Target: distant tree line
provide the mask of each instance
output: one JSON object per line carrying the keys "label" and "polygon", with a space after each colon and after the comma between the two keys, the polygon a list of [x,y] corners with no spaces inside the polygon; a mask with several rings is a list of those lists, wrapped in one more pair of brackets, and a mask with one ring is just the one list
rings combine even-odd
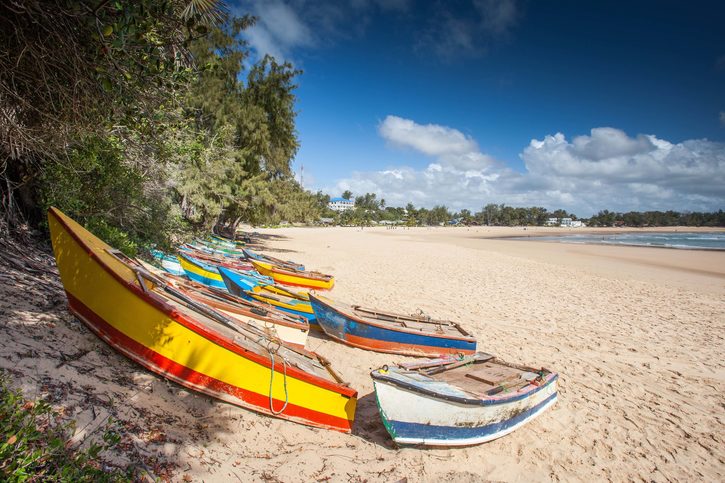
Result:
{"label": "distant tree line", "polygon": [[340,212],[328,209],[329,196],[321,192],[316,193],[317,204],[322,216],[332,219],[335,223],[345,225],[369,225],[374,223],[387,222],[415,226],[434,226],[444,224],[504,226],[544,226],[550,218],[580,220],[590,226],[631,226],[635,227],[652,226],[725,226],[725,216],[722,210],[711,213],[690,212],[680,213],[672,211],[662,212],[656,211],[617,213],[604,210],[589,219],[578,218],[576,214],[560,209],[550,211],[543,207],[514,207],[503,204],[488,203],[479,211],[474,213],[467,209],[452,211],[444,205],[437,205],[430,209],[424,208],[417,208],[410,202],[404,208],[388,206],[385,199],[378,199],[376,194],[368,193],[356,197],[349,191],[345,191],[341,197],[355,201],[355,209]]}
{"label": "distant tree line", "polygon": [[660,226],[704,226],[721,227],[725,226],[725,213],[722,209],[716,212],[691,212],[661,211],[652,211],[640,212],[632,211],[624,213],[614,212],[604,210],[593,216],[588,221],[589,226],[622,226],[637,227]]}

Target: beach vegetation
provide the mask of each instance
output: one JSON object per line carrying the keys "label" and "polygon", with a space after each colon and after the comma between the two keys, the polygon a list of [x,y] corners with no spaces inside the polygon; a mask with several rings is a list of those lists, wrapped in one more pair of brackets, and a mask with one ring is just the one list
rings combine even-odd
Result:
{"label": "beach vegetation", "polygon": [[30,1],[0,6],[1,42],[4,55],[0,57],[0,98],[8,114],[0,118],[0,143],[1,229],[7,230],[28,222],[43,229],[46,207],[54,205],[131,255],[150,245],[168,245],[219,224],[233,231],[242,220],[253,224],[315,221],[324,211],[318,196],[303,189],[295,179],[290,166],[299,146],[295,125],[296,79],[301,73],[290,64],[267,56],[254,61],[241,33],[257,20],[250,16],[230,16],[221,2],[196,2],[188,0],[92,3],[63,0],[43,6]]}
{"label": "beach vegetation", "polygon": [[98,442],[94,442],[84,449],[77,449],[70,443],[73,430],[73,422],[63,422],[57,412],[44,400],[27,400],[20,391],[11,387],[9,379],[5,373],[0,370],[0,480],[11,482],[36,481],[78,481],[82,482],[109,481],[133,481],[133,473],[103,464],[100,458],[101,454],[117,445],[120,440],[119,434],[113,430],[111,422]]}

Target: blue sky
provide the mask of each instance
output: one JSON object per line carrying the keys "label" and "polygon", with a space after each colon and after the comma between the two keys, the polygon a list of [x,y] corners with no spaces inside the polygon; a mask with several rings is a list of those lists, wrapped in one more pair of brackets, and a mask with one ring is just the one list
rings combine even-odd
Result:
{"label": "blue sky", "polygon": [[305,72],[299,77],[297,123],[301,147],[294,164],[297,173],[304,164],[304,186],[336,196],[347,188],[357,195],[373,191],[393,205],[432,206],[436,204],[478,210],[487,203],[564,208],[584,217],[605,208],[620,211],[658,209],[725,210],[725,2],[612,2],[484,0],[423,2],[410,0],[367,0],[328,2],[261,0],[240,3],[238,11],[258,15],[258,24],[245,35],[258,56],[267,53],[291,62]]}

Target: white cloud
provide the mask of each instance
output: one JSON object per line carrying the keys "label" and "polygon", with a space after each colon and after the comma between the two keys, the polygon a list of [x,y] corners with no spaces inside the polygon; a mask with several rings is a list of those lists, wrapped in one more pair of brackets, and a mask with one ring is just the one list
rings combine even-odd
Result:
{"label": "white cloud", "polygon": [[305,0],[243,0],[236,8],[237,14],[250,13],[258,18],[257,24],[242,33],[259,57],[269,54],[280,60],[291,60],[297,50],[307,48],[319,48],[339,39],[363,34],[373,14],[379,12],[387,15],[406,12],[410,5],[410,0],[356,0],[349,2],[325,1],[311,4]]}
{"label": "white cloud", "polygon": [[288,58],[292,49],[299,47],[309,47],[315,45],[315,39],[310,29],[301,19],[292,7],[280,1],[262,1],[256,0],[250,7],[253,14],[258,17],[258,22],[244,33],[250,44],[257,52],[261,56],[268,54],[273,56],[279,60],[284,60]]}
{"label": "white cloud", "polygon": [[520,155],[525,164],[525,173],[514,171],[480,151],[474,139],[450,127],[433,124],[422,125],[396,116],[388,116],[379,126],[379,134],[393,145],[409,147],[433,158],[424,169],[400,166],[372,172],[356,172],[327,190],[333,192],[349,189],[358,194],[373,192],[387,200],[389,205],[404,205],[411,201],[418,206],[430,207],[436,204],[444,204],[456,210],[466,208],[477,210],[487,203],[504,203],[516,206],[543,206],[550,209],[563,208],[582,216],[588,216],[602,209],[621,211],[638,210],[686,210],[709,211],[725,208],[725,145],[703,139],[672,143],[652,135],[629,136],[621,130],[609,127],[593,128],[589,135],[577,136],[570,141],[561,133],[545,136],[543,140],[533,139]]}
{"label": "white cloud", "polygon": [[434,124],[420,125],[411,120],[392,115],[388,115],[380,124],[378,128],[379,134],[390,143],[400,146],[409,147],[431,156],[448,155],[463,155],[476,153],[478,149],[476,142],[456,129]]}

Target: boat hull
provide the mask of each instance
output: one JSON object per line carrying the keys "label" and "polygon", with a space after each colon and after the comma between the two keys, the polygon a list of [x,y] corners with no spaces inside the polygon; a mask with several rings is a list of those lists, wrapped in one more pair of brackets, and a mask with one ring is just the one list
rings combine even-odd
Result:
{"label": "boat hull", "polygon": [[186,275],[178,260],[174,257],[157,250],[151,250],[152,256],[159,262],[161,266],[165,271],[174,275],[181,276]]}
{"label": "boat hull", "polygon": [[253,292],[245,294],[243,297],[249,300],[270,304],[277,309],[291,314],[303,317],[308,321],[311,329],[322,331],[309,301],[302,301],[296,300],[292,302],[285,302],[266,296],[264,292],[260,291],[261,292]]}
{"label": "boat hull", "polygon": [[376,399],[381,417],[385,426],[395,443],[401,446],[415,445],[436,446],[466,446],[484,443],[508,434],[536,418],[554,404],[557,399],[557,375],[553,375],[541,386],[521,397],[510,397],[497,400],[472,400],[465,402],[461,399],[440,394],[423,393],[414,389],[403,387],[382,377],[380,370],[372,372]]}
{"label": "boat hull", "polygon": [[252,259],[250,261],[258,272],[263,275],[272,277],[275,282],[286,285],[322,290],[331,290],[334,285],[334,278],[330,277],[329,279],[323,280],[316,278],[311,278],[303,275],[290,272],[283,270],[279,270],[275,267],[269,264]]}
{"label": "boat hull", "polygon": [[49,224],[54,252],[71,311],[102,339],[119,352],[148,369],[188,388],[236,405],[271,415],[284,407],[282,413],[274,416],[312,426],[349,432],[354,416],[357,392],[284,364],[279,357],[273,361],[236,344],[233,340],[208,326],[180,313],[158,295],[142,290],[136,281],[136,273],[108,252],[111,248],[65,215],[52,208],[49,212]]}
{"label": "boat hull", "polygon": [[444,354],[473,354],[476,350],[476,340],[469,338],[455,338],[438,336],[419,332],[397,330],[367,323],[343,313],[319,299],[311,296],[310,301],[318,323],[324,332],[329,336],[346,344],[360,348],[381,352],[415,356],[436,356]]}
{"label": "boat hull", "polygon": [[286,261],[270,257],[264,255],[258,254],[247,249],[243,249],[243,254],[245,258],[249,260],[253,259],[258,261],[293,269],[294,270],[301,271],[305,271],[305,266],[291,261]]}
{"label": "boat hull", "polygon": [[260,302],[268,304],[279,310],[305,318],[313,329],[317,330],[321,330],[317,322],[312,308],[308,300],[300,300],[278,297],[265,288],[266,284],[256,279],[222,267],[218,270],[224,281],[229,292],[247,300]]}
{"label": "boat hull", "polygon": [[226,289],[226,286],[223,281],[221,276],[216,268],[201,262],[185,255],[181,254],[177,257],[181,267],[189,278],[194,281],[211,287]]}

